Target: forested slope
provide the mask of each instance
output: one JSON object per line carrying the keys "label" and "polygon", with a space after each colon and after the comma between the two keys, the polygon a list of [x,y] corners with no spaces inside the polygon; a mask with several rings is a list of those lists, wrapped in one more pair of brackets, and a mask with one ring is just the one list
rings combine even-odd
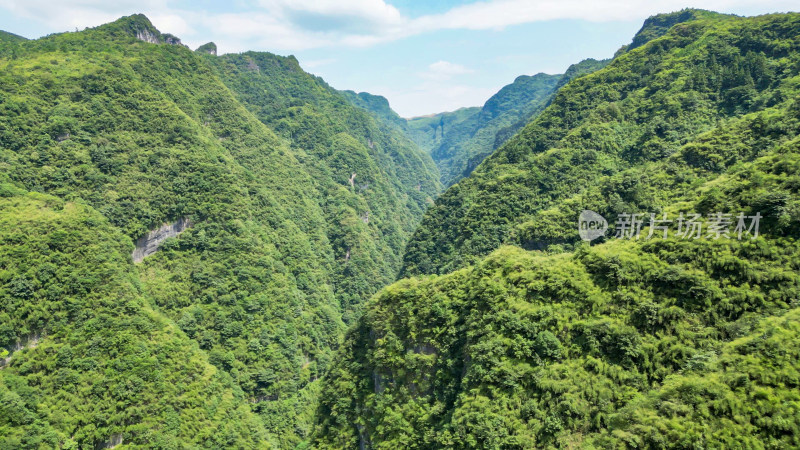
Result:
{"label": "forested slope", "polygon": [[[375,295],[358,326],[352,330],[324,385],[315,440],[319,447],[414,448],[670,448],[705,447],[789,448],[799,446],[800,252],[800,14],[787,14],[742,18],[700,13],[632,50],[620,52],[606,68],[568,83],[556,95],[550,106],[468,177],[449,189],[427,216],[406,254],[406,274],[444,273],[402,280]],[[578,238],[578,214],[586,208],[608,217],[610,232],[589,246]],[[640,238],[614,239],[615,221],[620,213],[644,213]],[[702,213],[700,238],[677,236],[677,216]],[[735,231],[736,215],[761,216],[759,234]],[[666,239],[658,229],[650,238],[649,213],[675,221]],[[730,234],[714,234],[712,224],[715,212],[731,214]]]}
{"label": "forested slope", "polygon": [[496,142],[497,133],[503,128],[511,126],[523,117],[532,115],[545,105],[561,76],[541,73],[533,76],[522,75],[516,78],[514,82],[504,87],[494,95],[483,105],[478,113],[452,126],[435,148],[430,153],[440,170],[442,183],[447,186],[451,185],[467,175],[502,142]]}
{"label": "forested slope", "polygon": [[[743,18],[716,15],[675,25],[666,35],[631,51],[619,54],[606,68],[574,80],[558,91],[550,106],[482,164],[473,175],[449,189],[435,202],[409,244],[404,264],[404,274],[443,273],[471,263],[507,242],[530,248],[544,248],[552,244],[572,244],[577,238],[569,225],[584,207],[612,217],[633,208],[656,212],[675,201],[675,196],[695,191],[698,185],[742,161],[750,160],[795,133],[788,112],[797,93],[798,59],[797,14]],[[708,141],[728,140],[716,158],[705,154]]]}
{"label": "forested slope", "polygon": [[480,112],[480,107],[465,107],[451,112],[444,112],[417,117],[407,119],[408,129],[407,133],[421,148],[429,153],[433,151],[458,124],[475,116]]}
{"label": "forested slope", "polygon": [[655,240],[644,244],[624,240],[580,249],[572,254],[546,256],[511,247],[503,247],[478,264],[447,275],[398,282],[377,295],[359,327],[350,333],[345,347],[348,357],[337,361],[324,388],[317,442],[319,448],[354,448],[361,443],[368,448],[684,448],[700,445],[707,448],[790,448],[800,445],[799,395],[800,317],[800,255],[796,239],[760,239],[752,242]]}
{"label": "forested slope", "polygon": [[541,73],[533,76],[521,75],[512,83],[504,87],[494,95],[481,107],[464,108],[454,111],[407,119],[403,119],[393,111],[385,98],[364,92],[357,94],[351,91],[342,92],[351,103],[369,112],[375,117],[393,125],[403,132],[421,148],[430,153],[441,173],[441,182],[448,187],[466,176],[488,156],[514,135],[549,104],[555,92],[572,79],[588,74],[605,66],[609,60],[588,59],[570,66],[563,75],[549,75]]}
{"label": "forested slope", "polygon": [[[186,346],[191,338],[198,358],[206,358],[230,384],[219,384],[239,396],[237,401],[256,414],[266,432],[243,439],[242,445],[262,439],[280,447],[293,447],[307,434],[318,382],[350,318],[357,316],[362,302],[383,285],[395,279],[404,243],[439,187],[432,160],[401,135],[383,127],[318,80],[300,70],[294,59],[265,54],[242,55],[220,58],[191,51],[155,29],[144,16],[132,16],[94,29],[54,35],[31,41],[0,41],[0,168],[14,186],[87,206],[102,215],[119,242],[130,242],[165,223],[187,218],[194,225],[135,267],[135,293],[118,288],[154,310]],[[90,402],[76,420],[99,430],[76,438],[79,446],[92,445],[120,431],[124,440],[156,431],[160,424],[158,412],[127,418],[123,403],[104,409]],[[28,334],[51,335],[56,325],[45,318],[25,328],[12,327],[0,339],[0,348],[11,349]],[[226,425],[226,420],[178,409],[173,421],[187,430]],[[54,378],[43,378],[39,389],[61,399],[63,385]],[[227,433],[211,431],[186,441],[211,446]],[[64,398],[60,409],[76,408],[88,400],[82,392]],[[114,256],[82,251],[75,252],[76,264]],[[0,377],[4,381],[24,363],[13,354]],[[13,277],[1,279],[4,304],[10,305]],[[148,378],[138,389],[163,392]],[[89,367],[73,368],[80,378],[94,376]],[[51,227],[43,239],[68,239]],[[254,63],[281,83],[257,76],[262,69]],[[205,394],[191,391],[192,402]],[[61,309],[78,307],[56,301]],[[68,330],[63,339],[79,339]],[[89,301],[77,293],[74,302]],[[65,437],[68,428],[54,428]],[[45,301],[35,295],[27,302]],[[100,429],[100,413],[107,414]]]}
{"label": "forested slope", "polygon": [[436,169],[430,157],[422,152],[394,126],[375,119],[361,109],[353,107],[336,91],[319,78],[303,72],[295,58],[256,52],[207,58],[221,79],[253,114],[288,142],[291,149],[312,179],[328,226],[326,232],[338,263],[334,267],[334,291],[345,310],[347,322],[356,314],[361,304],[379,288],[395,281],[407,238],[415,229],[422,215],[439,191]]}
{"label": "forested slope", "polygon": [[[558,90],[572,80],[581,76],[589,74],[606,66],[611,59],[597,60],[590,58],[571,65],[570,65],[563,75],[560,75],[556,84],[553,88],[546,102],[537,102],[535,108],[523,110],[516,122],[495,131],[495,139],[492,151],[494,151],[511,138],[549,105]],[[488,154],[474,162],[476,167]],[[506,120],[513,120],[512,116]]]}
{"label": "forested slope", "polygon": [[133,244],[99,213],[83,202],[68,202],[51,196],[23,191],[4,181],[0,187],[0,338],[4,348],[0,350],[0,448],[79,448],[121,444],[175,448],[199,446],[210,447],[254,447],[265,445],[267,436],[260,421],[248,408],[245,396],[228,375],[209,364],[207,355],[166,317],[154,310],[145,298],[129,255]]}

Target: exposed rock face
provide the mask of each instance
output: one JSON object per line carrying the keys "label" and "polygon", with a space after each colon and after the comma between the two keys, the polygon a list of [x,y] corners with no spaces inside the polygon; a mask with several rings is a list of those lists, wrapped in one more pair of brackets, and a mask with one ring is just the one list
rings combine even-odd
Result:
{"label": "exposed rock face", "polygon": [[215,43],[213,42],[209,42],[197,48],[196,52],[201,53],[206,53],[215,56],[217,56],[217,47]]}
{"label": "exposed rock face", "polygon": [[248,62],[247,69],[255,72],[260,73],[260,69],[258,65],[251,59]]}
{"label": "exposed rock face", "polygon": [[[14,353],[20,350],[25,349],[32,349],[37,347],[40,340],[41,340],[42,336],[37,333],[33,333],[27,337],[27,340],[23,341],[18,340],[14,345],[7,349],[9,353],[6,358],[0,358],[0,370],[9,363]],[[4,348],[0,347],[0,351]]]}
{"label": "exposed rock face", "polygon": [[150,30],[145,29],[137,31],[136,36],[139,40],[150,43],[155,44],[159,44],[160,42],[158,36]]}
{"label": "exposed rock face", "polygon": [[184,46],[179,38],[171,34],[167,33],[166,33],[162,35],[164,39],[164,42],[169,45],[173,45]]}
{"label": "exposed rock face", "polygon": [[146,257],[157,251],[162,242],[168,238],[177,236],[185,230],[193,225],[189,218],[182,218],[173,223],[166,223],[159,228],[148,233],[140,238],[136,242],[136,247],[132,255],[134,263],[139,263]]}
{"label": "exposed rock face", "polygon": [[115,433],[110,436],[108,440],[98,445],[97,448],[106,449],[114,448],[122,444],[124,440],[122,433]]}

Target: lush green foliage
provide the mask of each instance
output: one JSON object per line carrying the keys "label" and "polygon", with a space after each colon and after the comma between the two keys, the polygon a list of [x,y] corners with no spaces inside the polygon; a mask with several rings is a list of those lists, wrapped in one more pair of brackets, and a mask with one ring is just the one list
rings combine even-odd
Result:
{"label": "lush green foliage", "polygon": [[[33,41],[0,43],[0,170],[17,186],[90,206],[106,218],[125,243],[164,223],[188,216],[195,225],[137,267],[138,285],[147,303],[177,325],[173,332],[195,340],[203,354],[244,392],[244,404],[259,414],[273,444],[292,448],[308,433],[319,379],[349,320],[357,316],[364,300],[396,277],[404,244],[439,188],[434,163],[398,131],[378,123],[318,79],[301,71],[295,60],[263,53],[218,58],[171,44],[142,16],[133,16],[95,29],[51,36]],[[75,418],[90,427],[100,410],[89,407]],[[160,415],[151,422],[124,422],[144,434]],[[58,384],[46,378],[41,389],[59,396]],[[186,412],[187,428],[207,426]],[[38,334],[47,323],[37,323],[28,332]],[[197,434],[198,442],[211,444],[207,434]],[[63,401],[71,402],[84,402],[80,394]],[[142,42],[137,35],[163,44]],[[105,426],[93,438],[111,430]]]}
{"label": "lush green foliage", "polygon": [[[521,77],[482,107],[408,120],[397,117],[383,97],[337,91],[300,68],[295,58],[255,52],[215,57],[210,43],[193,52],[157,31],[144,16],[132,16],[99,28],[29,41],[0,33],[0,448],[94,448],[118,444],[170,448],[318,447],[323,448],[739,447],[776,448],[800,447],[800,244],[800,14],[740,18],[690,10],[649,19],[633,41],[610,61],[584,60],[560,76]],[[763,214],[758,239],[681,240],[677,238],[578,242],[575,218],[586,208],[612,219],[623,212]],[[189,217],[194,225],[137,266],[131,262],[132,241],[161,224]],[[440,186],[434,161],[411,141],[435,154],[448,184],[478,168],[447,191],[416,226]],[[405,279],[373,295],[396,278],[406,240],[416,230],[406,252],[404,275],[445,274]]]}
{"label": "lush green foliage", "polygon": [[[795,448],[800,441],[800,215],[800,14],[737,18],[699,12],[693,20],[675,25],[632,51],[621,51],[607,68],[573,80],[558,91],[550,106],[468,177],[449,189],[428,213],[406,253],[406,274],[451,273],[403,280],[378,293],[347,340],[323,387],[315,442],[322,448],[631,448]],[[600,240],[592,246],[578,241],[577,218],[582,209],[596,210],[613,221],[618,213],[728,213],[763,214],[759,237],[686,240],[676,237],[647,239],[647,222],[641,239]]]}
{"label": "lush green foliage", "polygon": [[85,204],[67,202],[47,195],[26,193],[7,183],[0,184],[0,348],[11,349],[6,361],[0,360],[0,449],[37,448],[95,448],[119,437],[126,444],[168,448],[206,447],[211,448],[254,447],[267,444],[263,426],[246,405],[244,394],[227,375],[209,364],[207,355],[169,320],[152,308],[144,296],[129,256],[133,245],[107,219]]}
{"label": "lush green foliage", "polygon": [[337,361],[324,388],[317,444],[322,448],[354,448],[361,443],[371,448],[515,448],[576,447],[601,448],[729,448],[744,445],[751,448],[786,448],[800,446],[800,358],[800,247],[795,240],[759,240],[749,242],[656,240],[643,244],[624,240],[576,250],[575,254],[546,256],[512,247],[503,247],[476,266],[439,277],[403,280],[385,290],[372,301],[361,325],[350,333],[345,347],[348,357]]}
{"label": "lush green foliage", "polygon": [[555,92],[569,81],[604,67],[609,60],[598,61],[591,58],[571,66],[564,75],[547,75],[542,73],[532,76],[521,76],[494,95],[480,108],[464,108],[451,113],[444,113],[404,120],[392,111],[384,98],[366,93],[350,94],[351,102],[396,125],[423,149],[430,152],[440,170],[442,183],[448,186],[467,176],[488,156],[514,135],[546,107]]}
{"label": "lush green foliage", "polygon": [[577,63],[570,65],[566,72],[560,76],[549,97],[547,103],[540,104],[534,109],[528,111],[516,122],[497,131],[495,139],[494,150],[498,148],[523,128],[551,102],[556,92],[570,81],[581,76],[589,74],[606,66],[611,59],[597,60],[589,58]]}
{"label": "lush green foliage", "polygon": [[667,33],[671,27],[677,24],[691,21],[703,18],[710,19],[718,18],[723,15],[710,11],[694,9],[683,9],[683,10],[671,13],[659,14],[648,18],[628,46],[623,47],[620,51],[629,51],[641,46],[652,40],[662,36]]}
{"label": "lush green foliage", "polygon": [[215,43],[213,42],[209,42],[207,43],[202,45],[198,47],[195,51],[199,53],[207,53],[209,54],[216,55],[217,51],[217,47]]}
{"label": "lush green foliage", "polygon": [[[487,101],[478,113],[452,125],[430,153],[440,170],[442,183],[448,186],[466,176],[487,156],[516,131],[513,127],[521,118],[532,115],[541,110],[552,93],[561,75],[549,75],[541,73],[533,76],[520,76],[511,84],[504,87]],[[498,131],[508,127],[513,128],[498,136]]]}
{"label": "lush green foliage", "polygon": [[424,155],[394,126],[373,120],[362,110],[349,106],[347,101],[320,79],[302,71],[294,57],[285,58],[267,53],[248,52],[240,55],[227,55],[217,58],[208,57],[222,79],[248,109],[290,143],[291,148],[312,178],[328,225],[326,233],[339,264],[334,266],[334,290],[346,313],[345,321],[355,316],[360,305],[379,288],[394,281],[407,238],[414,230],[421,216],[439,190],[432,161]]}
{"label": "lush green foliage", "polygon": [[[738,183],[760,183],[736,165],[773,153],[789,153],[780,164],[791,164],[793,148],[783,146],[797,134],[797,101],[800,66],[799,18],[796,14],[742,18],[720,16],[677,24],[665,35],[627,53],[619,54],[606,68],[576,79],[559,90],[550,106],[478,168],[473,175],[449,189],[430,209],[409,245],[405,260],[404,274],[443,273],[471,263],[507,242],[530,248],[545,248],[552,244],[573,244],[577,238],[574,224],[579,212],[586,207],[612,218],[622,212],[660,212],[685,197],[699,195],[698,186],[725,173],[739,173]],[[771,208],[770,219],[781,223],[781,234],[789,233],[797,219],[797,200],[788,193],[772,200],[769,193],[752,186],[758,199],[724,197],[722,190],[736,191],[727,185],[712,187],[702,213],[709,212],[712,204],[738,212],[737,204]]]}
{"label": "lush green foliage", "polygon": [[609,60],[598,61],[591,58],[571,66],[564,75],[547,75],[542,73],[532,76],[520,76],[511,84],[504,87],[480,108],[463,108],[456,111],[409,119],[400,118],[390,107],[385,98],[365,93],[345,92],[352,103],[397,126],[423,149],[430,152],[440,170],[442,183],[448,186],[469,175],[475,167],[516,133],[545,108],[555,92],[569,81],[604,67]]}
{"label": "lush green foliage", "polygon": [[0,42],[20,42],[26,40],[24,37],[11,33],[0,30]]}

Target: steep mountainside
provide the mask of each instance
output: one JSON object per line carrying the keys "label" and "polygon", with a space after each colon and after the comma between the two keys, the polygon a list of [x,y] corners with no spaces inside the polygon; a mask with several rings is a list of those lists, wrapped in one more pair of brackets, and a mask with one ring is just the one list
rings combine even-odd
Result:
{"label": "steep mountainside", "polygon": [[[64,379],[34,375],[46,361],[42,352],[14,352],[0,373],[0,381],[31,405],[38,401],[25,386],[36,378],[42,393],[52,393],[61,411],[78,410],[73,419],[31,409],[32,426],[56,440],[71,436],[77,426],[90,430],[71,437],[80,446],[94,446],[118,434],[126,442],[140,442],[149,435],[189,436],[184,442],[229,447],[265,440],[280,447],[293,447],[307,434],[319,379],[348,321],[357,316],[362,301],[396,276],[404,243],[439,188],[434,163],[396,130],[388,130],[320,81],[300,70],[295,59],[257,53],[216,58],[209,52],[191,52],[172,36],[160,34],[144,16],[131,16],[98,28],[28,41],[0,42],[0,169],[18,189],[45,193],[100,213],[117,246],[97,246],[98,255],[78,247],[71,254],[77,268],[109,259],[134,278],[127,284],[115,283],[110,299],[124,295],[137,300],[128,303],[124,312],[134,319],[158,311],[158,327],[139,321],[131,338],[111,350],[86,346],[83,328],[65,328],[62,317],[83,317],[111,330],[117,325],[103,318],[95,319],[90,287],[81,288],[81,283],[101,283],[88,275],[66,299],[48,291],[41,278],[31,278],[24,304],[49,311],[32,322],[15,322],[0,334],[0,347],[10,351],[33,335],[40,336],[39,349],[71,344],[75,362],[64,362]],[[129,404],[118,399],[91,403],[83,380],[96,380],[108,361],[89,361],[105,352],[133,351],[143,359],[161,327],[174,335],[174,347],[194,362],[186,367],[210,380],[218,372],[220,381],[202,383],[204,390],[170,382],[182,372],[162,376],[154,369],[131,386]],[[167,222],[186,221],[192,225],[132,269],[130,243]],[[172,398],[169,389],[178,389],[197,410],[182,406],[137,412],[144,391]],[[12,270],[25,255],[18,251],[3,263],[0,280],[0,301],[13,306],[19,280]],[[41,241],[70,247],[70,236],[44,224]],[[252,410],[266,433],[245,431]],[[38,236],[12,235],[21,246],[37,245]],[[38,277],[45,260],[24,267],[28,277]],[[156,362],[163,370],[182,363],[178,359]],[[11,419],[0,414],[0,433]],[[120,374],[134,367],[123,359]],[[11,233],[16,223],[8,222],[2,233]],[[221,399],[202,407],[205,397]]]}
{"label": "steep mountainside", "polygon": [[352,104],[372,113],[378,118],[395,125],[405,132],[408,132],[409,121],[399,116],[390,106],[388,101],[385,97],[364,92],[357,93],[353,91],[348,90],[344,91],[340,91]]}
{"label": "steep mountainside", "polygon": [[418,144],[420,148],[428,152],[432,152],[458,124],[475,116],[480,112],[480,107],[466,107],[450,112],[445,112],[418,117],[407,119],[409,136]]}
{"label": "steep mountainside", "polygon": [[248,52],[243,54],[206,58],[220,78],[243,105],[287,142],[311,178],[328,226],[327,237],[339,262],[334,268],[334,290],[345,311],[347,322],[355,315],[363,302],[377,290],[395,280],[407,238],[415,229],[423,213],[439,192],[435,164],[395,127],[374,119],[361,109],[350,106],[346,99],[320,79],[302,71],[294,57],[282,57],[268,53]]}
{"label": "steep mountainside", "polygon": [[482,108],[476,107],[462,108],[452,112],[445,112],[406,119],[401,117],[393,110],[385,97],[364,92],[356,93],[352,91],[340,91],[352,104],[368,112],[378,119],[394,125],[416,143],[420,148],[429,153],[435,149],[458,124],[468,120],[479,113]]}
{"label": "steep mountainside", "polygon": [[[353,329],[323,388],[316,438],[319,447],[406,448],[690,448],[790,448],[800,446],[800,382],[800,244],[800,13],[742,18],[701,13],[633,50],[620,52],[606,68],[567,83],[556,95],[550,106],[468,177],[449,189],[427,214],[406,255],[406,274],[451,273],[402,280],[373,297],[357,327]],[[702,213],[700,238],[681,238],[675,222],[667,238],[649,224],[649,213],[672,218]],[[579,242],[577,218],[587,208],[609,218],[610,232],[591,245]],[[622,213],[645,213],[640,238],[611,239],[625,229],[614,221]],[[738,213],[750,219],[761,216],[759,233],[735,230]],[[714,234],[716,216],[716,212],[731,214],[730,234]]]}
{"label": "steep mountainside", "polygon": [[[787,106],[795,94],[798,69],[796,14],[750,18],[718,16],[675,25],[666,35],[632,51],[618,55],[606,68],[572,81],[558,91],[551,105],[486,161],[468,178],[441,195],[410,242],[405,258],[404,274],[443,273],[471,263],[507,242],[530,248],[544,248],[554,243],[571,245],[577,238],[570,225],[585,206],[607,216],[639,208],[657,212],[708,179],[715,177],[741,159],[753,160],[763,148],[781,136],[792,136],[795,130],[782,128],[772,117]],[[707,141],[730,139],[730,132],[741,136],[744,143],[731,145],[716,161],[705,158]],[[674,188],[664,188],[677,180],[681,182]]]}
{"label": "steep mountainside", "polygon": [[455,111],[408,119],[403,119],[392,110],[386,98],[366,93],[343,92],[351,103],[370,112],[377,118],[396,126],[419,145],[424,150],[429,151],[441,173],[441,181],[446,187],[466,176],[489,155],[515,134],[547,106],[556,91],[570,80],[588,74],[605,66],[609,60],[588,59],[571,66],[564,75],[539,74],[532,76],[520,76],[511,84],[504,87],[480,108],[465,108]]}
{"label": "steep mountainside", "polygon": [[506,86],[488,100],[477,114],[454,125],[435,148],[430,153],[440,170],[442,183],[448,186],[468,175],[479,163],[495,149],[497,131],[514,124],[523,117],[532,115],[546,104],[560,76],[541,73],[533,76],[520,76],[513,83]]}
{"label": "steep mountainside", "polygon": [[547,102],[525,113],[514,123],[503,128],[496,132],[493,151],[498,148],[512,137],[536,116],[546,108],[554,98],[556,92],[570,81],[576,78],[589,74],[606,66],[611,59],[597,60],[589,58],[575,64],[570,65],[564,74],[560,76]]}
{"label": "steep mountainside", "polygon": [[267,444],[263,426],[247,405],[245,395],[228,376],[209,364],[207,355],[169,320],[151,306],[143,296],[130,255],[133,246],[127,238],[103,216],[82,202],[69,202],[43,194],[25,192],[6,182],[0,183],[0,338],[5,349],[0,348],[0,448],[69,448],[111,446],[119,443],[171,448],[198,446],[230,447],[253,447]]}
{"label": "steep mountainside", "polygon": [[629,45],[622,48],[620,51],[629,51],[639,47],[654,39],[662,36],[668,32],[671,27],[677,24],[704,18],[710,19],[723,17],[724,15],[711,11],[695,9],[685,9],[676,12],[652,16],[646,20]]}
{"label": "steep mountainside", "polygon": [[552,448],[686,448],[699,445],[708,448],[793,448],[800,445],[798,374],[800,370],[800,266],[797,240],[759,240],[751,242],[657,240],[644,244],[621,241],[583,249],[568,255],[545,256],[506,246],[475,266],[440,277],[404,280],[378,294],[359,327],[351,332],[344,348],[348,357],[337,360],[323,393],[317,441],[318,448]]}

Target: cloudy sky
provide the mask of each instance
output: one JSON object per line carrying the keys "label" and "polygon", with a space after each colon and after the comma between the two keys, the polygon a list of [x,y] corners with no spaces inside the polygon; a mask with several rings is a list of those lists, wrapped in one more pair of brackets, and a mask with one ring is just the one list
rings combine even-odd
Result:
{"label": "cloudy sky", "polygon": [[296,56],[307,71],[320,75],[336,88],[370,92],[386,96],[395,110],[409,117],[482,104],[489,96],[520,74],[561,73],[571,64],[585,58],[608,58],[622,45],[628,43],[645,18],[655,13],[675,11],[688,6],[744,15],[800,10],[797,0],[718,0],[689,2],[685,0],[480,0],[231,0],[223,2],[204,0],[0,0],[0,28],[30,38],[99,25],[133,13],[145,13],[161,31],[175,34],[192,48],[213,40],[221,53],[257,50]]}

